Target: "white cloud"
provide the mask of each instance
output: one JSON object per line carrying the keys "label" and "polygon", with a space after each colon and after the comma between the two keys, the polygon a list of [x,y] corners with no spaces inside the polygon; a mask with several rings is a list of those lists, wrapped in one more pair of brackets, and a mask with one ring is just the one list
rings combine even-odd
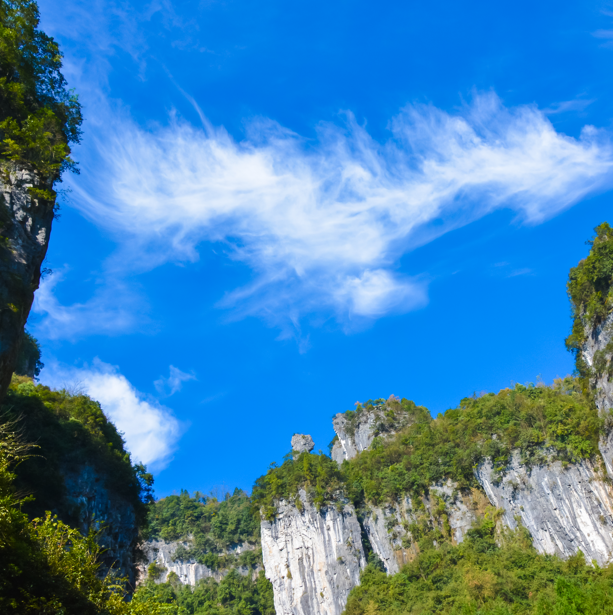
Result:
{"label": "white cloud", "polygon": [[196,380],[195,374],[184,372],[170,364],[168,377],[161,377],[154,382],[156,389],[160,395],[171,396],[175,393],[181,390],[183,383],[192,380]]}
{"label": "white cloud", "polygon": [[67,267],[54,272],[43,280],[39,289],[36,293],[32,310],[37,314],[45,316],[40,323],[35,324],[37,335],[47,339],[73,339],[86,335],[98,334],[111,335],[132,332],[149,324],[143,299],[118,278],[105,279],[92,298],[82,303],[76,303],[69,305],[62,305],[54,293],[55,287],[71,275]]}
{"label": "white cloud", "polygon": [[44,368],[41,374],[41,383],[57,388],[76,388],[83,391],[100,403],[106,415],[124,435],[127,447],[135,460],[145,463],[154,471],[159,471],[168,464],[183,429],[182,425],[173,415],[171,410],[153,401],[147,401],[115,367],[96,359],[91,367],[71,368],[52,363]]}
{"label": "white cloud", "polygon": [[253,313],[276,323],[297,323],[306,312],[333,312],[341,319],[377,318],[391,312],[412,310],[426,303],[426,279],[401,276],[396,269],[400,257],[423,243],[500,208],[514,209],[525,223],[536,224],[563,211],[587,195],[610,185],[613,157],[608,133],[586,126],[578,139],[556,132],[544,113],[532,105],[506,109],[495,94],[476,95],[473,102],[452,115],[429,105],[410,105],[390,122],[391,138],[387,143],[376,143],[349,113],[343,126],[321,124],[317,143],[303,139],[269,120],[252,121],[245,141],[237,142],[222,128],[196,128],[174,117],[168,127],[141,128],[122,111],[115,111],[87,136],[94,146],[82,151],[82,178],[70,179],[74,192],[73,202],[87,218],[111,232],[121,247],[108,266],[117,271],[143,271],[169,261],[194,261],[202,241],[224,242],[229,257],[246,263],[255,273],[252,285],[229,292],[220,305],[233,308],[238,317]]}

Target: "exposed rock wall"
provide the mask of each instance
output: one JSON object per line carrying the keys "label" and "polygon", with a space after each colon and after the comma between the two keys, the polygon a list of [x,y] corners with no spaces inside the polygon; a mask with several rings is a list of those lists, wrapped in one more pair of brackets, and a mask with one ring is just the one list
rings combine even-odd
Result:
{"label": "exposed rock wall", "polygon": [[271,521],[263,520],[261,526],[263,560],[266,576],[273,584],[276,615],[342,615],[350,590],[359,583],[360,570],[364,568],[366,563],[361,541],[361,530],[353,507],[345,501],[338,501],[340,510],[332,504],[318,511],[314,505],[308,501],[307,494],[302,490],[299,495],[302,506],[302,511],[295,504],[284,501],[279,502],[275,519]]}
{"label": "exposed rock wall", "polygon": [[50,189],[48,185],[42,185],[34,173],[22,167],[6,163],[0,166],[0,400],[4,397],[16,364],[24,327],[30,311],[35,291],[39,287],[41,265],[46,254],[54,213],[54,202],[32,197],[27,189],[35,187]]}
{"label": "exposed rock wall", "polygon": [[[601,325],[592,329],[586,328],[586,342],[582,349],[582,354],[585,361],[590,368],[594,368],[598,354],[601,354],[605,360],[600,362],[609,367],[613,350],[609,345],[613,339],[613,311]],[[598,408],[602,412],[613,408],[613,382],[609,376],[609,369],[605,369],[602,373],[596,374],[592,383],[595,389],[595,397]]]}
{"label": "exposed rock wall", "polygon": [[103,555],[103,564],[108,568],[112,568],[123,576],[127,576],[132,586],[135,580],[134,569],[134,557],[138,534],[135,512],[131,504],[105,487],[103,477],[98,474],[94,468],[86,465],[79,468],[77,472],[70,470],[63,471],[66,490],[65,503],[77,519],[82,532],[87,533],[90,528],[101,531],[98,542],[105,551]]}
{"label": "exposed rock wall", "polygon": [[[406,496],[400,502],[378,507],[370,507],[364,514],[363,522],[371,547],[382,561],[389,575],[397,573],[404,564],[412,560],[417,553],[409,528],[411,524],[419,522],[422,517],[427,517],[431,523],[445,529],[444,524],[448,523],[454,543],[460,543],[479,515],[489,503],[484,494],[477,490],[463,494],[456,491],[450,481],[446,485],[432,485],[428,496],[421,499],[419,508],[415,507],[410,497]],[[444,512],[439,510],[440,502],[444,503]]]}
{"label": "exposed rock wall", "polygon": [[[169,542],[152,540],[141,545],[141,551],[143,555],[143,561],[138,564],[139,579],[146,579],[149,565],[155,562],[164,570],[156,580],[159,584],[165,582],[172,571],[177,575],[182,583],[193,586],[200,580],[206,578],[214,578],[217,582],[224,578],[230,570],[224,569],[214,570],[194,560],[173,560],[173,556],[180,544],[188,549],[190,542]],[[245,551],[253,550],[257,547],[248,543],[240,543],[228,552],[237,555]],[[256,574],[262,569],[258,566],[255,570],[239,566],[235,569],[242,575]]]}
{"label": "exposed rock wall", "polygon": [[488,459],[476,469],[477,477],[493,505],[504,510],[504,521],[511,529],[517,526],[516,517],[530,531],[535,548],[540,552],[567,557],[581,550],[589,561],[594,560],[601,566],[613,559],[613,489],[603,478],[603,471],[588,460],[562,468],[560,461],[528,469],[520,463],[519,454],[514,454],[508,470],[500,483],[495,483],[491,475],[492,465]]}
{"label": "exposed rock wall", "polygon": [[[344,459],[352,459],[359,453],[365,450],[371,445],[374,438],[379,435],[389,437],[408,424],[412,418],[399,406],[397,397],[391,396],[385,404],[378,405],[371,409],[360,408],[356,412],[336,414],[333,418],[333,427],[338,439],[334,443],[331,452],[331,457],[340,465]],[[392,410],[391,403],[396,406]]]}

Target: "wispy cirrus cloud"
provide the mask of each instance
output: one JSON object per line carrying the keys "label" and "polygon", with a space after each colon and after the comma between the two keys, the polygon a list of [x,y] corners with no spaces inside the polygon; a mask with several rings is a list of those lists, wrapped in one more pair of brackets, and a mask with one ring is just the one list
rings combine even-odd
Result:
{"label": "wispy cirrus cloud", "polygon": [[524,223],[537,224],[561,212],[589,194],[610,185],[613,155],[609,134],[586,125],[578,139],[557,132],[544,113],[534,106],[506,108],[494,93],[476,95],[472,103],[452,114],[430,105],[409,105],[390,122],[391,138],[385,143],[376,142],[349,113],[340,125],[320,124],[317,142],[309,141],[266,119],[252,120],[245,140],[238,142],[223,129],[206,123],[199,129],[175,117],[167,127],[142,128],[119,110],[91,135],[96,145],[84,152],[82,180],[72,181],[74,205],[94,223],[112,233],[120,248],[108,267],[139,272],[168,262],[195,261],[202,242],[224,242],[228,257],[247,264],[255,274],[251,285],[229,291],[219,305],[233,310],[236,316],[257,315],[279,326],[298,322],[303,314],[315,311],[333,313],[341,320],[371,318],[418,308],[427,302],[427,279],[403,275],[397,268],[400,257],[420,245],[502,207],[514,210]]}
{"label": "wispy cirrus cloud", "polygon": [[185,428],[176,418],[170,409],[163,406],[154,400],[148,399],[138,391],[116,367],[95,359],[91,366],[78,368],[62,365],[56,362],[50,362],[41,372],[41,382],[54,388],[62,388],[75,389],[86,393],[101,404],[103,411],[123,435],[128,449],[135,460],[145,463],[154,471],[162,470],[170,462],[177,443]]}
{"label": "wispy cirrus cloud", "polygon": [[65,305],[59,301],[54,291],[56,287],[63,282],[70,280],[70,270],[64,267],[43,280],[40,287],[36,293],[32,310],[42,318],[34,325],[38,336],[48,339],[74,339],[89,335],[115,335],[139,330],[150,324],[145,301],[132,287],[119,278],[103,276],[96,293],[86,301]]}
{"label": "wispy cirrus cloud", "polygon": [[154,382],[154,386],[160,395],[171,396],[182,389],[183,383],[192,380],[198,380],[193,372],[184,372],[170,364],[169,369],[169,377],[164,377],[162,376]]}

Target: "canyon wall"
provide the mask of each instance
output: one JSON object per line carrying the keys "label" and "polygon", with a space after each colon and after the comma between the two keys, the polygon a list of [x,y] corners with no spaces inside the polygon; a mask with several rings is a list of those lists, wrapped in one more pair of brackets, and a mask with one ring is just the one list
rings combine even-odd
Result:
{"label": "canyon wall", "polygon": [[43,185],[35,174],[24,167],[4,162],[0,168],[0,402],[4,397],[16,364],[23,332],[40,279],[41,265],[46,254],[54,213],[54,202],[33,196],[32,189],[39,188],[48,190],[51,186]]}
{"label": "canyon wall", "polygon": [[66,491],[63,504],[77,520],[77,526],[84,534],[93,529],[100,532],[97,541],[104,550],[102,563],[107,570],[112,568],[122,576],[126,576],[132,586],[135,581],[134,558],[138,535],[135,512],[132,505],[106,487],[104,478],[91,466],[85,465],[75,469],[65,469],[63,473]]}
{"label": "canyon wall", "polygon": [[266,576],[273,584],[276,615],[342,615],[350,590],[359,583],[360,571],[365,567],[366,562],[361,540],[361,529],[353,506],[343,499],[318,510],[308,499],[306,492],[302,489],[298,496],[301,503],[279,502],[275,518],[271,521],[263,520],[261,524],[262,552]]}

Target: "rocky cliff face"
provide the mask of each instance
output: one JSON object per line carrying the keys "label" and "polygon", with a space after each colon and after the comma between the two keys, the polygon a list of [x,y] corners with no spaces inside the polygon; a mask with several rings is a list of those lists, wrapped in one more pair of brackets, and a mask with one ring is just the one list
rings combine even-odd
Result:
{"label": "rocky cliff face", "polygon": [[361,529],[353,507],[346,500],[339,500],[336,506],[327,506],[318,511],[308,499],[305,491],[299,491],[300,506],[284,501],[278,503],[277,515],[273,521],[263,520],[261,526],[263,558],[266,576],[273,584],[276,615],[342,615],[350,590],[359,583],[360,572],[366,564],[361,538]]}
{"label": "rocky cliff face", "polygon": [[54,213],[54,202],[32,197],[30,189],[35,188],[50,189],[48,185],[43,185],[33,172],[13,164],[4,164],[0,169],[0,400],[4,397],[15,367],[25,324],[31,308],[35,290],[39,287],[41,265],[46,254]]}
{"label": "rocky cliff face", "polygon": [[454,543],[460,543],[477,518],[489,503],[484,495],[479,490],[460,494],[449,481],[446,485],[431,485],[428,496],[421,499],[417,507],[407,495],[399,503],[392,503],[378,507],[369,507],[364,513],[363,523],[371,546],[383,563],[389,575],[397,573],[404,564],[412,560],[417,553],[409,526],[424,520],[450,534]]}
{"label": "rocky cliff face", "polygon": [[611,363],[613,352],[613,311],[600,326],[586,330],[586,342],[582,349],[582,354],[586,364],[595,372],[592,382],[595,392],[596,403],[601,413],[613,408],[613,380],[611,376]]}
{"label": "rocky cliff face", "polygon": [[82,532],[86,533],[92,528],[100,532],[98,542],[105,551],[103,555],[103,564],[108,569],[112,568],[122,576],[126,576],[133,587],[135,579],[134,570],[134,557],[138,534],[134,509],[129,503],[107,489],[104,484],[104,479],[90,466],[85,465],[76,470],[68,468],[64,473],[66,491],[65,502],[77,519]]}
{"label": "rocky cliff face", "polygon": [[561,463],[557,462],[529,469],[520,463],[519,456],[515,454],[505,475],[499,483],[492,480],[491,472],[492,466],[489,460],[481,464],[475,473],[493,505],[504,510],[504,521],[510,528],[516,528],[518,519],[530,532],[535,548],[542,553],[555,554],[565,558],[581,550],[589,561],[594,560],[601,566],[613,560],[613,487],[605,480],[604,469],[587,460],[563,468]]}
{"label": "rocky cliff face", "polygon": [[[229,570],[225,569],[214,570],[194,560],[175,560],[174,555],[180,544],[187,549],[191,544],[187,542],[168,542],[153,540],[140,545],[143,559],[138,565],[139,579],[146,579],[150,564],[155,563],[163,570],[156,582],[161,583],[166,582],[170,573],[174,572],[179,578],[181,583],[193,586],[200,580],[209,577],[219,581],[225,577]],[[230,549],[227,553],[238,556],[241,552],[256,550],[256,546],[249,543],[241,543]],[[235,569],[244,576],[251,574],[256,575],[261,569],[260,565],[254,569],[239,566]]]}
{"label": "rocky cliff face", "polygon": [[368,409],[359,406],[357,410],[335,415],[333,419],[333,427],[337,437],[331,451],[331,456],[339,465],[346,459],[351,459],[371,445],[373,440],[377,436],[389,437],[408,424],[411,420],[410,415],[400,407],[399,400],[392,395],[389,399]]}

